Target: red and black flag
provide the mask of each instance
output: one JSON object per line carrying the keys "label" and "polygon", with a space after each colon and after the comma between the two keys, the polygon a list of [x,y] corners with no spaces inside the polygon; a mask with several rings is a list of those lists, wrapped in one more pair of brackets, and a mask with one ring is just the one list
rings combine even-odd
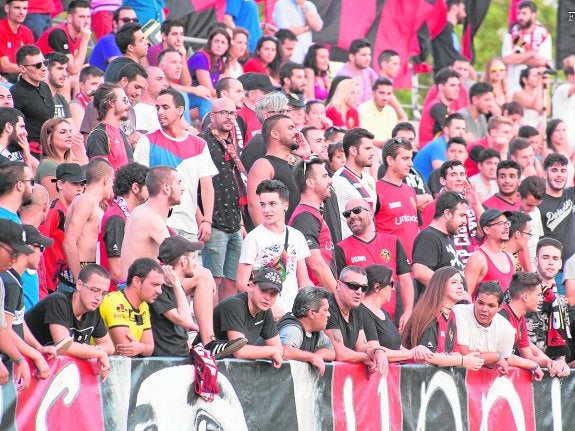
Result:
{"label": "red and black flag", "polygon": [[477,32],[487,13],[491,0],[465,0],[466,6],[467,17],[464,24],[462,43],[462,54],[473,62],[475,53],[473,44],[473,40]]}

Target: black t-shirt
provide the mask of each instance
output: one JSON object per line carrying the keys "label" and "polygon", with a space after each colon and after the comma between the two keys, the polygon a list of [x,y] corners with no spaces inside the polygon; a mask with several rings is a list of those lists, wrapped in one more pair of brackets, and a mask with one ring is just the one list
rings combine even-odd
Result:
{"label": "black t-shirt", "polygon": [[125,219],[119,215],[112,215],[107,219],[105,224],[103,227],[103,231],[102,236],[106,251],[108,257],[120,257],[124,237]]}
{"label": "black t-shirt", "polygon": [[55,110],[54,99],[50,89],[47,83],[41,82],[38,87],[31,84],[22,78],[10,88],[14,102],[14,107],[23,113],[25,117],[25,124],[28,135],[29,142],[40,142],[40,130],[45,121],[54,117]]}
{"label": "black t-shirt", "polygon": [[393,350],[399,350],[401,347],[401,336],[390,315],[384,310],[382,310],[385,316],[384,320],[381,319],[365,306],[361,303],[360,308],[362,315],[362,319],[365,333],[368,340],[377,339],[380,345]]}
{"label": "black t-shirt", "polygon": [[574,216],[575,206],[575,187],[569,187],[564,190],[562,196],[558,198],[545,194],[539,208],[543,224],[544,236],[550,237],[560,241],[563,245],[562,258],[565,263],[575,252],[575,220]]}
{"label": "black t-shirt", "polygon": [[153,356],[162,356],[187,357],[189,353],[188,343],[188,337],[186,329],[181,326],[174,323],[163,315],[168,311],[177,308],[176,298],[173,290],[170,286],[162,285],[162,292],[150,306],[150,314],[154,343],[154,347]]}
{"label": "black t-shirt", "polygon": [[112,61],[107,67],[104,76],[104,81],[106,82],[117,83],[119,80],[119,73],[121,69],[125,66],[129,64],[135,64],[135,61],[127,57],[123,56],[119,56]]}
{"label": "black t-shirt", "polygon": [[212,159],[219,172],[218,174],[212,177],[214,191],[213,222],[212,227],[227,233],[233,233],[240,230],[240,224],[241,220],[240,215],[239,196],[238,185],[234,176],[235,164],[233,160],[224,150],[222,146],[214,137],[208,128],[198,136],[202,138],[206,141]]}
{"label": "black t-shirt", "polygon": [[68,101],[60,94],[58,92],[54,97],[54,106],[55,104],[54,118],[71,118],[71,115]]}
{"label": "black t-shirt", "polygon": [[458,53],[453,44],[453,24],[448,21],[440,33],[431,41],[434,66],[434,73],[445,67],[449,67],[460,54]]}
{"label": "black t-shirt", "polygon": [[361,312],[359,308],[351,309],[349,316],[349,322],[346,322],[337,304],[334,294],[333,293],[328,297],[330,318],[329,316],[326,329],[337,329],[341,331],[344,345],[348,348],[354,350],[360,332],[363,328],[363,324]]}
{"label": "black t-shirt", "polygon": [[[443,267],[450,266],[463,271],[464,267],[460,259],[453,241],[451,237],[434,228],[429,226],[418,234],[414,242],[413,253],[413,264],[418,263],[426,266],[435,271]],[[421,294],[426,287],[416,280],[418,294]]]}
{"label": "black t-shirt", "polygon": [[251,138],[248,143],[244,148],[241,154],[240,158],[247,172],[249,172],[254,163],[259,159],[265,156],[267,149],[262,134],[258,133]]}
{"label": "black t-shirt", "polygon": [[50,345],[54,343],[49,328],[49,324],[57,324],[65,327],[69,329],[69,333],[73,340],[82,344],[89,344],[91,336],[97,339],[104,337],[107,333],[105,325],[101,317],[98,309],[88,312],[83,315],[81,320],[76,319],[72,309],[72,297],[73,293],[54,292],[35,305],[34,307],[25,314],[25,320],[31,332],[42,345]]}
{"label": "black t-shirt", "polygon": [[227,331],[233,330],[242,333],[248,340],[248,344],[255,345],[259,337],[265,340],[270,339],[278,335],[277,328],[271,310],[264,311],[260,311],[254,316],[251,315],[248,308],[248,294],[244,292],[227,298],[215,307],[213,315],[215,336],[219,339],[228,340]]}
{"label": "black t-shirt", "polygon": [[435,353],[450,353],[459,351],[459,346],[457,342],[457,332],[455,320],[455,315],[452,311],[446,320],[442,314],[438,321],[437,317],[423,333],[417,345],[422,345],[428,348]]}
{"label": "black t-shirt", "polygon": [[4,300],[4,311],[13,316],[12,328],[17,335],[24,340],[23,322],[25,307],[21,276],[12,268],[9,270],[0,274],[0,277],[4,284],[5,293]]}
{"label": "black t-shirt", "polygon": [[339,207],[336,194],[334,190],[331,190],[330,197],[325,200],[323,204],[324,218],[328,227],[330,231],[331,238],[333,243],[336,244],[342,240],[342,235],[340,213]]}

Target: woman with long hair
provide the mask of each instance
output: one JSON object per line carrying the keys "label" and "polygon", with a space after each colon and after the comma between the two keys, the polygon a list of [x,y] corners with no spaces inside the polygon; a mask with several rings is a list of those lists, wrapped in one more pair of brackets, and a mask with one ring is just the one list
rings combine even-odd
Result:
{"label": "woman with long hair", "polygon": [[427,347],[433,354],[426,359],[427,363],[442,366],[460,366],[477,371],[483,364],[483,359],[479,358],[477,353],[470,353],[464,356],[459,353],[459,347],[457,341],[457,330],[455,318],[455,314],[452,310],[453,306],[464,298],[464,282],[462,272],[452,267],[444,267],[435,271],[422,295],[414,307],[413,312],[404,329],[403,336],[403,345],[408,349],[417,346]]}
{"label": "woman with long hair", "polygon": [[322,44],[317,43],[310,46],[303,62],[307,83],[307,87],[305,95],[307,100],[314,99],[323,101],[327,98],[330,89],[329,70],[330,59],[328,48]]}
{"label": "woman with long hair", "polygon": [[395,290],[392,270],[384,265],[371,264],[365,268],[368,279],[368,289],[364,297],[360,306],[364,330],[368,339],[378,339],[380,344],[385,350],[388,360],[392,362],[409,360],[422,361],[432,356],[431,352],[421,346],[415,346],[411,351],[401,345],[401,336],[390,315],[382,307],[390,301],[391,295],[395,294]]}
{"label": "woman with long hair", "polygon": [[229,50],[228,69],[227,73],[229,77],[236,78],[236,79],[244,73],[242,62],[246,61],[249,55],[248,46],[249,33],[245,28],[237,27],[232,30],[231,46]]}
{"label": "woman with long hair", "polygon": [[272,81],[275,85],[279,86],[279,72],[280,64],[279,45],[277,39],[272,36],[263,36],[258,40],[254,54],[244,65],[244,73],[250,72],[263,73],[269,76]]}
{"label": "woman with long hair", "polygon": [[333,95],[329,101],[326,111],[326,116],[332,120],[334,126],[345,127],[348,129],[359,127],[359,115],[357,109],[359,102],[359,84],[355,79],[347,78],[336,83],[335,79],[333,84],[338,86],[333,91]]}
{"label": "woman with long hair", "polygon": [[486,65],[483,81],[492,85],[495,98],[495,101],[500,108],[502,108],[504,104],[510,102],[511,98],[507,92],[506,71],[506,67],[503,61],[500,57],[495,57],[490,59]]}
{"label": "woman with long hair", "polygon": [[[227,63],[227,56],[231,41],[230,35],[227,30],[220,28],[214,28],[209,34],[206,43],[202,49],[194,53],[189,59],[187,64],[192,80],[192,86],[202,86],[208,89],[212,98],[216,98],[216,93],[215,88],[219,80],[223,75],[226,69]],[[201,119],[209,112],[211,105],[210,100],[194,95],[190,95],[190,108],[198,108]]]}
{"label": "woman with long hair", "polygon": [[47,121],[42,125],[40,136],[40,140],[43,152],[43,156],[37,170],[35,180],[46,188],[50,197],[50,201],[54,200],[58,194],[55,183],[57,166],[61,163],[68,162],[73,162],[88,163],[87,156],[80,162],[73,153],[73,149],[74,133],[71,125],[65,118],[55,118]]}

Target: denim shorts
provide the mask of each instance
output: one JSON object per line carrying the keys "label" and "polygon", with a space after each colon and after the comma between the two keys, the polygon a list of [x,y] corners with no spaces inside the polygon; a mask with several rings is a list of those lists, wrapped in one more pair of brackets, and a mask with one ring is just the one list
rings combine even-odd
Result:
{"label": "denim shorts", "polygon": [[205,245],[202,251],[203,266],[211,271],[214,278],[224,278],[235,281],[242,244],[242,240],[240,231],[232,233],[226,233],[212,227],[210,240]]}

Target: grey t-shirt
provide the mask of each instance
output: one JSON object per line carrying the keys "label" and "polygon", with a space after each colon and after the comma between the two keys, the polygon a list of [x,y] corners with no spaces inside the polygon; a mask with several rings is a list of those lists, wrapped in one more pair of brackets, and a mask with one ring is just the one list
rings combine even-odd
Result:
{"label": "grey t-shirt", "polygon": [[463,116],[466,124],[466,131],[472,134],[475,140],[482,138],[488,134],[487,121],[485,115],[480,114],[476,122],[472,117],[469,108],[463,108],[457,112]]}

